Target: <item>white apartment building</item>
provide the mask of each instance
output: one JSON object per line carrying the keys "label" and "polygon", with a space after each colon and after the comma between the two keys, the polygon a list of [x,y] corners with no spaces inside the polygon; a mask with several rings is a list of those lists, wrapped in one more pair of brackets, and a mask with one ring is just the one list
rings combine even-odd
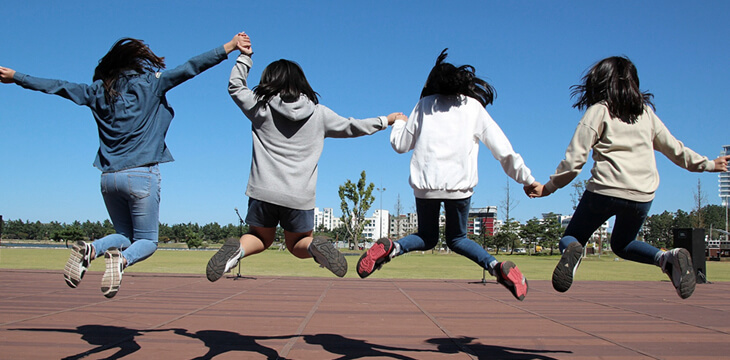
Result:
{"label": "white apartment building", "polygon": [[317,230],[322,226],[326,229],[330,231],[338,227],[341,222],[340,219],[335,217],[333,212],[333,208],[324,208],[320,210],[320,208],[314,208],[314,229]]}

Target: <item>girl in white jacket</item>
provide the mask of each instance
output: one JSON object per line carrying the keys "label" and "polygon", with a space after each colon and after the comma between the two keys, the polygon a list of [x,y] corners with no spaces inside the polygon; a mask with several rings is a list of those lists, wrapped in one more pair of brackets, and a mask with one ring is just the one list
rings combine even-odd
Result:
{"label": "girl in white jacket", "polygon": [[457,253],[467,257],[487,270],[519,300],[523,300],[528,288],[527,281],[517,267],[511,261],[499,262],[482,247],[467,237],[467,224],[471,197],[479,179],[477,170],[479,142],[484,143],[501,165],[508,176],[527,187],[538,186],[519,154],[515,153],[507,137],[486,111],[485,106],[492,103],[495,90],[486,82],[475,75],[473,67],[468,65],[457,67],[444,61],[447,56],[446,48],[440,55],[427,80],[418,103],[407,120],[395,120],[391,134],[391,144],[397,153],[403,153],[413,150],[410,166],[410,183],[415,195],[418,219],[418,232],[394,242],[384,238],[379,240],[358,260],[357,271],[359,276],[365,278],[393,257],[415,250],[429,250],[436,246],[439,236],[439,216],[442,202],[446,213],[445,238],[447,246]]}

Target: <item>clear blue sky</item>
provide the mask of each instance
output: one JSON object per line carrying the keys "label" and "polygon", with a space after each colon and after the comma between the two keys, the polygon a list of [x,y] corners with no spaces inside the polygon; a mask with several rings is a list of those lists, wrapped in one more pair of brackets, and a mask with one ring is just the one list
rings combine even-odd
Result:
{"label": "clear blue sky", "polygon": [[[410,114],[428,73],[441,49],[449,47],[451,63],[471,65],[498,90],[494,105],[486,107],[541,183],[546,181],[564,155],[565,148],[582,113],[572,107],[569,86],[578,83],[585,70],[602,57],[627,54],[638,67],[642,88],[654,93],[658,114],[675,136],[697,152],[714,159],[729,142],[727,109],[730,75],[730,1],[555,1],[280,1],[146,1],[104,2],[3,0],[0,27],[0,64],[31,75],[90,83],[96,63],[121,36],[141,38],[172,67],[229,40],[236,32],[245,31],[251,36],[255,53],[250,84],[257,84],[263,67],[283,57],[299,62],[323,104],[344,116],[362,118],[402,111]],[[5,218],[37,221],[103,220],[108,218],[99,190],[99,171],[91,166],[98,146],[97,131],[89,110],[64,99],[8,85],[0,85],[0,212]],[[227,80],[235,55],[228,60],[170,91],[167,96],[176,113],[166,141],[176,161],[161,165],[162,178],[161,222],[168,223],[236,223],[235,206],[244,214],[247,202],[244,194],[251,158],[250,124],[227,95]],[[386,188],[381,206],[391,211],[398,195],[407,212],[415,212],[413,195],[408,183],[409,154],[399,155],[390,148],[388,130],[358,139],[328,139],[320,161],[317,207],[332,207],[339,214],[338,186],[366,171],[368,180]],[[545,212],[572,213],[570,187],[543,199],[528,199],[483,146],[479,166],[479,180],[472,206],[498,205],[504,200],[508,181],[518,203],[512,214],[521,222]],[[717,174],[687,172],[656,153],[662,181],[650,213],[692,209],[698,178],[710,204],[719,204]],[[588,179],[590,162],[578,179]],[[372,208],[381,207],[379,197]]]}

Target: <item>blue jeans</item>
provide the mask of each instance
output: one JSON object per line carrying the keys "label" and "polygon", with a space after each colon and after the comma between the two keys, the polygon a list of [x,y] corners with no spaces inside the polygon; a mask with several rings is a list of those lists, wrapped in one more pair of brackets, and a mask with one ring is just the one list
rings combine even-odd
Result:
{"label": "blue jeans", "polygon": [[122,254],[127,261],[127,266],[143,260],[152,255],[157,249],[159,225],[160,183],[161,180],[158,165],[154,165],[123,170],[116,172],[109,172],[101,174],[101,190],[107,209],[116,232],[92,243],[95,249],[96,257],[100,257],[110,248],[115,247],[123,250]]}
{"label": "blue jeans", "polygon": [[578,241],[581,245],[585,246],[590,237],[597,228],[612,216],[616,217],[610,241],[613,252],[620,257],[629,260],[647,264],[658,264],[658,257],[661,253],[661,250],[644,242],[635,240],[646,218],[652,202],[638,202],[594,193],[589,191],[585,191],[559,244],[561,253],[570,243]]}
{"label": "blue jeans", "polygon": [[477,243],[467,238],[467,223],[471,197],[458,200],[436,199],[424,199],[416,198],[416,204],[418,220],[418,232],[407,236],[397,241],[401,248],[399,255],[416,250],[431,250],[437,245],[439,237],[439,217],[441,204],[443,201],[446,220],[445,229],[445,238],[447,246],[455,252],[473,261],[489,271],[490,263],[496,263],[496,259]]}

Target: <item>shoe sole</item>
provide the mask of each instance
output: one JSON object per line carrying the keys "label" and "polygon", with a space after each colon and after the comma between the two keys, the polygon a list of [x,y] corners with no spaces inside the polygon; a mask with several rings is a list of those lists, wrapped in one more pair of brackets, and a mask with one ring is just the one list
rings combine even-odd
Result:
{"label": "shoe sole", "polygon": [[120,287],[122,275],[121,267],[122,255],[120,249],[111,249],[104,253],[106,269],[102,278],[101,289],[104,296],[108,298],[113,298],[117,293]]}
{"label": "shoe sole", "polygon": [[676,257],[673,265],[679,272],[680,278],[678,286],[675,285],[678,295],[683,299],[689,298],[694,292],[696,284],[696,275],[695,275],[690,253],[685,249],[681,249],[676,253]]}
{"label": "shoe sole", "polygon": [[323,238],[316,238],[312,240],[311,246],[312,254],[315,259],[319,257],[324,258],[326,264],[319,263],[339,277],[344,277],[347,272],[348,267],[347,262],[343,254],[337,250],[331,242]]}
{"label": "shoe sole", "polygon": [[77,243],[72,245],[71,253],[67,262],[64,268],[64,279],[67,285],[72,288],[76,288],[84,276],[87,269],[83,265],[84,258],[86,257],[86,249],[87,251],[86,243],[82,241],[78,241]]}
{"label": "shoe sole", "polygon": [[576,270],[580,263],[582,257],[583,247],[577,241],[567,246],[561,258],[552,275],[552,284],[554,289],[559,292],[566,292],[571,287]]}
{"label": "shoe sole", "polygon": [[514,297],[520,301],[523,301],[528,291],[528,284],[527,280],[513,262],[507,261],[502,263],[501,270],[503,277],[512,282],[512,286],[508,286],[505,284],[512,293]]}
{"label": "shoe sole", "polygon": [[206,268],[206,277],[210,282],[214,282],[221,278],[226,271],[226,265],[233,257],[240,256],[240,248],[241,244],[239,239],[229,239],[209,261]]}
{"label": "shoe sole", "polygon": [[376,270],[378,266],[385,262],[385,259],[393,249],[393,242],[388,239],[380,239],[359,258],[357,265],[357,273],[361,278],[365,278],[372,274]]}

